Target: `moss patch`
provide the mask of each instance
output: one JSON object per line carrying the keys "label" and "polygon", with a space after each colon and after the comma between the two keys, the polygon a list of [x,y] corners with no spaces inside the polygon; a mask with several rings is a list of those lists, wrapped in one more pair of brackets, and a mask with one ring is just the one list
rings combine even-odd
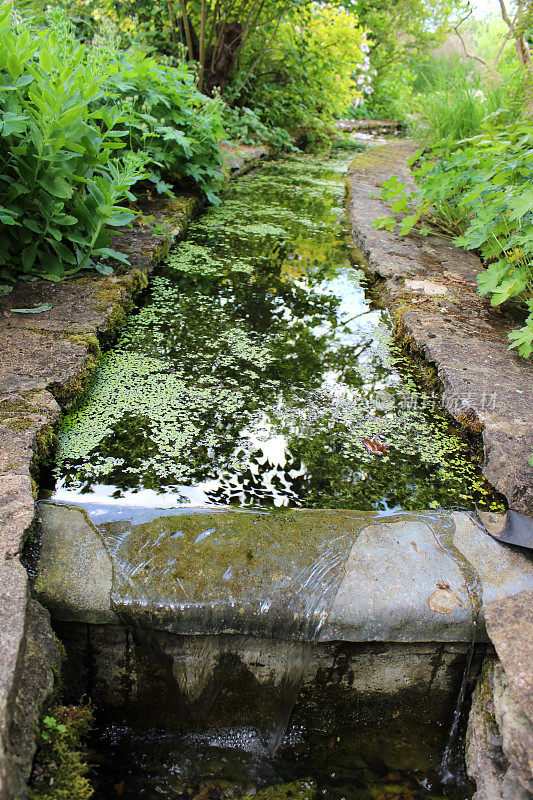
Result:
{"label": "moss patch", "polygon": [[297,781],[260,790],[252,795],[248,795],[242,800],[314,800],[317,796],[317,791],[316,784],[310,780],[308,781]]}
{"label": "moss patch", "polygon": [[20,464],[17,462],[11,462],[4,465],[0,465],[0,473],[7,473],[9,472],[18,470],[20,468]]}
{"label": "moss patch", "polygon": [[37,468],[37,464],[50,457],[56,445],[56,439],[53,424],[45,424],[37,431],[33,444],[33,451],[34,455],[31,466],[32,472]]}
{"label": "moss patch", "polygon": [[30,428],[35,424],[33,420],[29,417],[24,417],[18,416],[16,417],[5,417],[0,420],[0,422],[3,426],[15,431],[22,431],[26,430]]}
{"label": "moss patch", "polygon": [[87,776],[89,769],[86,753],[84,749],[83,740],[92,725],[93,715],[89,706],[52,706],[42,720],[39,732],[37,753],[34,760],[29,795],[30,800],[89,800],[94,793]]}
{"label": "moss patch", "polygon": [[91,333],[82,333],[78,334],[72,334],[67,337],[73,343],[85,347],[90,354],[97,357],[101,354],[101,350],[99,342],[95,334]]}
{"label": "moss patch", "polygon": [[87,355],[83,366],[75,377],[69,383],[54,383],[49,388],[54,397],[62,408],[68,408],[77,397],[79,397],[88,386],[97,368],[97,359],[92,355]]}
{"label": "moss patch", "polygon": [[0,400],[0,414],[8,414],[21,412],[26,414],[33,413],[42,413],[42,409],[34,405],[32,402],[34,395],[38,392],[34,392],[25,396],[15,397],[6,397]]}

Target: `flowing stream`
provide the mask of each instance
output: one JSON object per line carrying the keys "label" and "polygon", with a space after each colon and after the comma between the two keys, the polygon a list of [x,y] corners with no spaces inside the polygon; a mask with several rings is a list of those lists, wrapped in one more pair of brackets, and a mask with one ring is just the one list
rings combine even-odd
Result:
{"label": "flowing stream", "polygon": [[[250,617],[258,625],[242,635],[276,635],[276,608],[292,608],[294,623],[284,679],[269,704],[269,724],[262,734],[246,724],[176,735],[153,727],[147,734],[113,723],[99,733],[98,747],[102,761],[97,797],[226,800],[276,784],[291,783],[287,793],[264,794],[264,798],[351,800],[467,797],[466,789],[439,786],[436,777],[447,731],[438,731],[418,765],[391,771],[384,746],[383,758],[356,759],[353,747],[341,750],[342,720],[327,722],[333,732],[315,748],[316,732],[309,720],[289,721],[311,646],[324,622],[350,548],[365,522],[353,511],[354,528],[351,537],[324,534],[299,549],[289,535],[272,540],[268,520],[280,507],[354,509],[390,516],[418,510],[479,507],[496,510],[502,506],[482,476],[469,442],[425,387],[422,367],[405,357],[392,339],[389,315],[374,302],[362,269],[350,262],[343,202],[344,178],[353,153],[340,152],[329,156],[290,156],[241,179],[227,190],[221,207],[211,208],[191,226],[187,239],[176,247],[128,320],[116,345],[104,356],[90,389],[67,416],[60,430],[54,488],[50,495],[54,501],[82,505],[101,530],[115,566],[113,603],[130,625],[132,612],[159,602],[159,626],[177,633],[211,634],[196,663],[232,663],[226,641],[209,622],[212,603],[226,602],[226,625],[241,613],[224,589],[248,580],[252,546],[208,518],[226,506],[259,511],[254,547],[264,542],[271,575],[282,577]],[[194,520],[179,528],[171,511],[189,509],[209,511],[200,531]],[[434,534],[451,559],[459,558],[445,530]],[[468,576],[468,565],[460,562],[476,613],[476,577]],[[227,564],[217,584],[212,578],[221,551]],[[250,603],[258,601],[252,585],[239,595]],[[201,683],[202,675],[183,674],[181,684]],[[189,559],[188,580],[176,579],[176,562],[183,570]],[[165,654],[154,638],[150,645],[163,663]],[[230,677],[227,668],[214,696]]]}

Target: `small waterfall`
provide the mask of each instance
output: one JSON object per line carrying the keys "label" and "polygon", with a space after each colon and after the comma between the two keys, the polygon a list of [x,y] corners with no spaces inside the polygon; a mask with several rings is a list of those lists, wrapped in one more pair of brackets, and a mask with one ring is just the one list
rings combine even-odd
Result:
{"label": "small waterfall", "polygon": [[464,669],[451,725],[439,770],[440,777],[443,784],[456,784],[461,786],[466,784],[466,776],[464,766],[463,739],[462,730],[467,710],[465,701],[467,697],[476,647],[479,616],[482,604],[483,591],[480,576],[463,554],[454,543],[455,525],[451,517],[440,516],[437,524],[432,524],[431,528],[439,545],[444,551],[458,566],[462,574],[468,594],[471,610],[471,636]]}
{"label": "small waterfall", "polygon": [[265,744],[270,755],[274,755],[283,741],[287,730],[293,709],[297,700],[299,691],[302,684],[306,669],[310,659],[312,650],[312,644],[308,642],[294,642],[287,645],[287,656],[285,668],[277,690],[278,698],[278,703],[270,723],[265,730]]}
{"label": "small waterfall", "polygon": [[[136,525],[133,520],[108,521],[99,527],[114,565],[112,600],[114,609],[165,671],[167,684],[174,682],[174,693],[187,707],[187,717],[196,723],[204,721],[241,667],[236,650],[253,652],[260,640],[284,640],[282,662],[277,661],[274,685],[269,692],[263,692],[260,737],[268,754],[273,755],[281,744],[312,652],[344,574],[344,565],[357,537],[374,516],[358,512],[320,512],[320,523],[315,525],[316,511],[264,513],[242,512],[165,515]],[[165,650],[164,631],[195,641],[195,651],[170,656]],[[324,526],[324,513],[330,522]]]}
{"label": "small waterfall", "polygon": [[278,688],[279,704],[266,737],[266,745],[270,754],[274,754],[283,741],[289,722],[311,655],[313,646],[317,641],[321,630],[327,620],[328,613],[343,576],[345,564],[351,549],[363,528],[359,527],[356,533],[345,534],[331,541],[313,564],[299,571],[294,577],[287,587],[287,595],[293,598],[296,606],[303,600],[304,611],[300,615],[294,614],[295,621],[299,619],[300,631],[303,641],[293,642],[287,647],[287,656],[285,668]]}

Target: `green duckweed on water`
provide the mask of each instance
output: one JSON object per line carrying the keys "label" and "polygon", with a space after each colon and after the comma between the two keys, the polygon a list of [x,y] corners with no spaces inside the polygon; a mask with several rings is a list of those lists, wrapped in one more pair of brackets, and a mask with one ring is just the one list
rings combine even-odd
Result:
{"label": "green duckweed on water", "polygon": [[344,177],[350,158],[342,154],[329,159],[293,156],[242,179],[230,189],[222,206],[211,209],[190,227],[190,236],[171,253],[161,274],[153,280],[141,306],[130,316],[116,346],[102,360],[90,390],[66,418],[59,433],[56,497],[65,499],[83,496],[128,497],[142,490],[172,498],[173,504],[335,507],[387,510],[412,510],[442,506],[500,508],[500,502],[487,486],[462,434],[422,385],[423,374],[392,344],[389,318],[365,297],[361,273],[348,262],[342,203]]}

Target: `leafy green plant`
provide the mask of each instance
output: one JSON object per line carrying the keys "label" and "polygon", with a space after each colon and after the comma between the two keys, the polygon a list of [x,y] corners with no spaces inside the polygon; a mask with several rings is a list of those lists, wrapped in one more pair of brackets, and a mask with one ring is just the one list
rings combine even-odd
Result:
{"label": "leafy green plant", "polygon": [[[404,215],[400,223],[400,234],[407,235],[414,227],[425,236],[433,224],[453,238],[455,245],[480,252],[486,269],[478,276],[479,294],[489,295],[494,307],[508,301],[517,302],[524,312],[524,325],[509,334],[511,345],[526,359],[533,353],[533,126],[529,123],[516,123],[457,143],[453,151],[448,154],[448,143],[436,145],[425,154],[418,153],[415,159],[422,159],[422,164],[413,173],[419,188],[412,192],[396,177],[382,184],[382,198],[392,204],[392,211]],[[393,229],[397,221],[391,216],[376,220],[375,226]]]}
{"label": "leafy green plant", "polygon": [[259,143],[266,144],[280,150],[290,150],[294,149],[288,132],[282,128],[274,126],[267,126],[261,120],[257,112],[247,107],[232,107],[227,106],[225,114],[224,125],[225,133],[229,140],[251,145]]}
{"label": "leafy green plant", "polygon": [[211,202],[218,202],[217,193],[222,180],[221,158],[218,141],[223,135],[222,121],[224,104],[220,98],[208,98],[196,89],[197,78],[196,71],[183,62],[176,66],[171,66],[167,59],[156,60],[132,49],[124,53],[117,51],[108,82],[109,91],[131,107],[132,113],[128,121],[128,145],[133,152],[147,153],[153,164],[149,177],[159,192],[171,192],[171,184],[185,180],[197,184]]}
{"label": "leafy green plant", "polygon": [[116,151],[123,149],[128,113],[120,104],[105,102],[108,66],[97,49],[91,52],[78,44],[64,15],[60,13],[52,14],[49,29],[33,31],[29,24],[13,14],[11,4],[4,0],[0,6],[0,130],[2,167],[0,177],[0,278],[5,279],[43,277],[54,282],[91,266],[107,274],[113,270],[101,260],[111,258],[124,260],[123,256],[110,248],[109,226],[120,227],[131,221],[134,214],[120,203],[126,198],[134,199],[129,190],[145,173],[146,156],[140,153],[117,156]]}
{"label": "leafy green plant", "polygon": [[[358,26],[356,17],[344,10],[331,6],[308,5],[299,7],[272,28],[267,27],[258,35],[241,61],[242,75],[238,75],[231,89],[224,94],[232,104],[251,109],[266,127],[286,129],[297,136],[302,134],[308,140],[314,138],[325,144],[330,138],[328,124],[343,115],[360,93],[353,77],[354,68],[362,59],[363,32]],[[267,47],[268,65],[257,60]]]}
{"label": "leafy green plant", "polygon": [[89,769],[83,748],[83,739],[91,728],[93,717],[90,707],[86,705],[77,706],[54,706],[42,720],[37,743],[38,747],[33,766],[29,796],[30,800],[89,800],[94,794],[87,777]]}
{"label": "leafy green plant", "polygon": [[423,0],[357,0],[357,13],[360,23],[367,31],[371,47],[369,55],[371,68],[378,73],[373,80],[374,91],[365,104],[374,117],[391,117],[407,122],[412,110],[411,97],[413,83],[416,77],[413,67],[439,44],[446,36],[449,30],[449,19],[456,4],[453,0],[436,0],[430,3]]}

